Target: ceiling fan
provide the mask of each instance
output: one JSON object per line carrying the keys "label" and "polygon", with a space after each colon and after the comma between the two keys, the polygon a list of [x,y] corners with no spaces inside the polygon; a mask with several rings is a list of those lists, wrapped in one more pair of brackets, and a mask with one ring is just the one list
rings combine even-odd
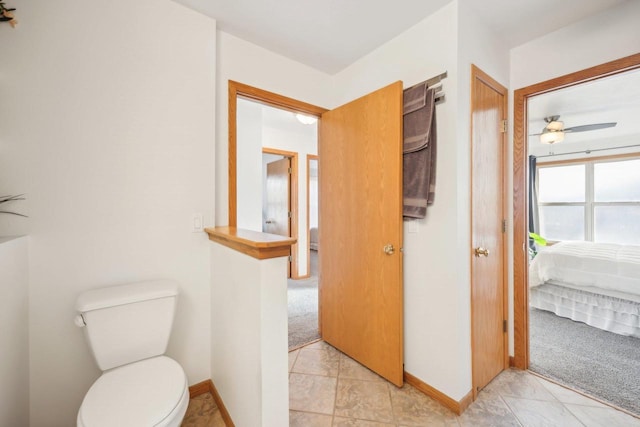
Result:
{"label": "ceiling fan", "polygon": [[535,136],[539,135],[541,143],[553,144],[564,140],[565,133],[572,133],[590,131],[612,127],[616,126],[617,122],[601,123],[576,126],[568,128],[564,128],[564,122],[559,121],[560,115],[554,115],[543,118],[547,124],[543,129],[541,133],[533,134],[529,136]]}

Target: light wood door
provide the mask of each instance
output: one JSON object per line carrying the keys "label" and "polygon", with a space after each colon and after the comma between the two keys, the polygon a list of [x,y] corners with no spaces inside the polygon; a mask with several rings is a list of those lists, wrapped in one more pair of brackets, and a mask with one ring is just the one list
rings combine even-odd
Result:
{"label": "light wood door", "polygon": [[286,236],[290,236],[290,158],[285,158],[267,164],[266,189],[266,193],[264,196],[266,199],[266,215],[263,219],[263,232]]}
{"label": "light wood door", "polygon": [[505,142],[504,121],[506,117],[506,89],[480,70],[473,66],[471,95],[472,99],[472,171],[472,245],[471,250],[472,290],[472,347],[474,395],[483,388],[508,365],[506,321],[505,254],[505,185],[504,162]]}
{"label": "light wood door", "polygon": [[[402,82],[398,82],[321,115],[319,154],[322,161],[319,173],[320,195],[319,237],[322,247],[319,252],[321,327],[323,339],[396,385],[403,384],[403,349],[402,252]],[[385,245],[392,245],[393,250],[384,251]]]}

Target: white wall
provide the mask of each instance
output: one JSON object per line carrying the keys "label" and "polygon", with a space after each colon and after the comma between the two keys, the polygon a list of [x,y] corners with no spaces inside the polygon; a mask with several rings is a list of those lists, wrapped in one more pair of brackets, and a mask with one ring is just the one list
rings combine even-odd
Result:
{"label": "white wall", "polygon": [[434,204],[428,208],[426,219],[418,221],[416,233],[404,232],[405,370],[455,399],[463,398],[471,389],[470,317],[470,272],[469,268],[470,228],[469,206],[470,172],[469,118],[470,112],[470,67],[473,62],[506,86],[508,82],[509,57],[507,47],[478,20],[465,1],[454,1],[338,74],[334,85],[335,97],[340,104],[397,80],[402,80],[407,87],[445,71],[449,77],[442,82],[447,102],[437,105],[438,138],[436,195]]}
{"label": "white wall", "polygon": [[27,193],[28,200],[19,206],[30,219],[0,217],[0,234],[30,234],[30,322],[31,426],[73,426],[82,398],[99,374],[80,329],[73,324],[75,299],[85,289],[137,280],[166,277],[178,280],[182,286],[169,352],[185,369],[191,384],[210,377],[209,352],[210,281],[208,242],[204,233],[195,234],[190,231],[191,213],[204,213],[206,223],[213,223],[215,83],[216,28],[213,20],[168,0],[129,2],[118,0],[106,3],[63,0],[52,2],[24,2],[18,5],[19,27],[0,26],[4,54],[0,66],[0,129],[0,194]]}
{"label": "white wall", "polygon": [[[513,91],[534,84],[637,53],[640,49],[640,31],[638,31],[638,16],[640,16],[640,1],[627,1],[583,20],[511,49],[510,54],[510,86],[512,90],[510,98],[509,131],[512,140],[513,128]],[[511,263],[509,272],[510,306],[510,314],[513,308],[513,272]],[[510,345],[510,354],[513,355],[513,319],[511,314],[509,327]],[[511,184],[512,174],[512,161],[509,160],[509,175]],[[513,218],[513,202],[509,206],[509,218]],[[512,145],[509,145],[509,159],[513,158]],[[509,241],[513,241],[512,228],[509,227]],[[508,259],[513,260],[512,247]]]}
{"label": "white wall", "polygon": [[29,426],[29,356],[28,303],[28,237],[23,237],[0,238],[0,310],[0,390],[0,426]]}
{"label": "white wall", "polygon": [[287,285],[286,276],[287,262],[285,257],[258,260],[217,243],[210,242],[212,279],[211,318],[211,377],[235,425],[240,426],[275,427],[288,425],[287,325]]}
{"label": "white wall", "polygon": [[[483,23],[469,4],[474,0],[460,0],[458,10],[458,95],[457,126],[460,131],[457,136],[457,144],[458,152],[456,164],[458,179],[458,188],[456,192],[458,199],[458,253],[463,255],[460,260],[468,263],[472,246],[470,223],[471,200],[470,196],[471,166],[471,138],[470,134],[471,124],[471,64],[475,65],[505,87],[509,88],[509,50],[504,40],[493,33],[490,27]],[[458,315],[464,325],[468,326],[461,340],[470,337],[471,317],[470,286],[463,289],[460,295],[460,311]],[[470,269],[458,269],[459,283],[471,283]],[[460,357],[461,366],[471,366],[471,352],[469,347]],[[505,194],[505,202],[507,206],[513,205],[509,194]],[[512,240],[508,239],[506,249],[508,253]],[[509,177],[509,172],[505,170],[505,175]],[[461,348],[465,348],[460,341]]]}
{"label": "white wall", "polygon": [[236,158],[237,212],[237,227],[257,231],[262,231],[262,211],[263,201],[262,184],[263,180],[262,173],[262,105],[251,101],[239,99],[237,103],[236,121],[237,125],[237,146],[243,149],[238,151]]}
{"label": "white wall", "polygon": [[418,24],[349,67],[337,75],[335,86],[337,103],[341,104],[397,80],[402,80],[407,87],[446,71],[449,77],[442,82],[447,101],[437,106],[438,145],[437,152],[437,178],[435,202],[427,211],[427,218],[418,221],[417,234],[404,232],[404,322],[405,370],[451,397],[460,400],[470,389],[470,370],[468,358],[470,343],[468,317],[462,310],[469,305],[463,298],[468,291],[469,283],[462,280],[460,271],[468,271],[468,263],[458,251],[458,196],[459,186],[457,137],[457,110],[460,106],[457,94],[458,78],[457,49],[458,31],[456,2],[452,2]]}
{"label": "white wall", "polygon": [[342,104],[395,81],[402,80],[407,87],[446,71],[449,77],[442,82],[448,100],[437,107],[438,139],[437,178],[435,203],[427,209],[427,218],[418,222],[418,231],[415,235],[404,232],[404,350],[405,370],[452,397],[460,398],[469,391],[465,379],[459,377],[462,366],[460,355],[465,353],[457,337],[466,332],[457,318],[459,304],[463,304],[458,295],[463,284],[458,281],[456,270],[467,266],[458,266],[456,241],[457,231],[456,216],[450,213],[456,212],[457,162],[456,136],[457,80],[457,6],[450,3],[406,32],[382,46],[336,75],[336,104]]}
{"label": "white wall", "polygon": [[[228,225],[228,80],[232,80],[283,95],[321,107],[328,107],[331,103],[331,95],[330,91],[331,79],[329,75],[269,51],[219,30],[217,40],[218,62],[217,74],[216,159],[216,225]],[[244,148],[238,145],[238,157]]]}
{"label": "white wall", "polygon": [[311,159],[308,163],[309,167],[309,192],[308,196],[309,202],[308,204],[309,208],[309,228],[317,228],[318,226],[319,201],[318,188],[318,159]]}

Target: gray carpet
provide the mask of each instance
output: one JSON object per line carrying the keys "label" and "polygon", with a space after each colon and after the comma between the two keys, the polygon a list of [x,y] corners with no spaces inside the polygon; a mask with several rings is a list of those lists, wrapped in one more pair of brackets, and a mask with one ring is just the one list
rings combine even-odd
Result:
{"label": "gray carpet", "polygon": [[320,337],[318,333],[318,281],[316,276],[315,278],[304,280],[289,280],[288,287],[288,322],[289,328],[288,337],[289,349],[291,349],[318,339]]}
{"label": "gray carpet", "polygon": [[310,272],[312,276],[308,279],[288,281],[288,339],[289,349],[295,348],[320,338],[318,331],[318,294],[317,251],[311,251],[311,268]]}
{"label": "gray carpet", "polygon": [[530,312],[530,370],[555,380],[560,383],[640,415],[640,339],[619,335],[564,318],[557,316],[553,313],[532,308]]}

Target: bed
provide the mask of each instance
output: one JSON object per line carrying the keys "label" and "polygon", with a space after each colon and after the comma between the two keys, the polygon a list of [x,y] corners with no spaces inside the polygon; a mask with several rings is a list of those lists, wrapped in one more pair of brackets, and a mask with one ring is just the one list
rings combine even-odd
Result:
{"label": "bed", "polygon": [[582,322],[592,326],[619,334],[640,338],[640,246],[571,241],[558,243],[541,250],[530,264],[529,279],[529,306],[552,312],[559,316]]}

